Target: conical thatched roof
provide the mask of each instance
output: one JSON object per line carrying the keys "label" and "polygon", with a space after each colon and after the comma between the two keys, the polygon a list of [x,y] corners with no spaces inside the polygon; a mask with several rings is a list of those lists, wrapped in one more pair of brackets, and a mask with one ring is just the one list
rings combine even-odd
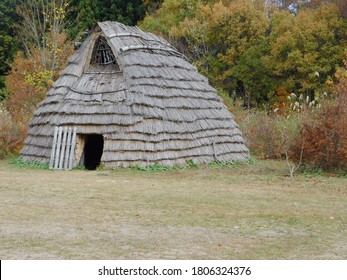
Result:
{"label": "conical thatched roof", "polygon": [[[150,33],[146,33],[135,27],[131,27],[115,22],[103,22],[98,24],[74,55],[68,60],[68,65],[54,84],[34,115],[24,147],[21,153],[24,161],[32,161],[49,162],[51,154],[54,127],[77,127],[77,135],[100,134],[105,138],[101,161],[108,167],[146,166],[156,163],[167,165],[184,164],[188,159],[198,163],[207,163],[215,160],[224,161],[243,160],[248,157],[248,149],[235,121],[220,98],[204,76],[200,75],[195,67],[186,61],[182,55],[166,41]],[[74,166],[80,162],[80,156],[76,156]]]}

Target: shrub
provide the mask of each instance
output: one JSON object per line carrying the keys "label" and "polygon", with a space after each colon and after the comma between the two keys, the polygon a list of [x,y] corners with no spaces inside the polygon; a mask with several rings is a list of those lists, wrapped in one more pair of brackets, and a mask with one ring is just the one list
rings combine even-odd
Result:
{"label": "shrub", "polygon": [[314,169],[333,170],[347,170],[347,75],[342,76],[335,90],[335,100],[326,103],[325,106],[314,115],[312,119],[306,120],[301,129],[298,137],[291,149],[291,158],[297,162],[300,161],[305,165]]}
{"label": "shrub", "polygon": [[0,103],[0,158],[4,158],[9,154],[19,152],[22,143],[26,132],[26,126],[22,127],[19,123],[15,124],[12,119],[8,111],[3,108]]}
{"label": "shrub", "polygon": [[232,110],[236,120],[247,142],[247,144],[252,154],[264,158],[281,158],[285,156],[289,149],[293,140],[297,137],[301,123],[303,118],[302,114],[293,113],[288,116],[283,116],[268,112],[264,110],[254,109],[250,109],[250,110],[242,108],[239,102],[236,102]]}
{"label": "shrub", "polygon": [[[18,153],[22,146],[28,129],[28,123],[37,107],[38,103],[44,99],[45,95],[58,75],[59,71],[65,66],[65,62],[73,50],[71,42],[67,42],[65,34],[46,34],[48,42],[57,42],[54,44],[47,44],[42,50],[31,46],[28,50],[29,51],[26,55],[21,52],[17,53],[12,64],[10,72],[6,78],[6,97],[0,110],[0,156],[3,157],[10,153]],[[53,59],[49,54],[54,53]],[[42,59],[46,57],[51,59]]]}
{"label": "shrub", "polygon": [[254,110],[251,114],[249,120],[247,129],[245,132],[245,136],[248,142],[248,145],[251,151],[257,155],[259,155],[264,158],[277,158],[281,156],[281,142],[280,135],[277,131],[277,127],[278,128],[276,119],[265,111],[256,111]]}

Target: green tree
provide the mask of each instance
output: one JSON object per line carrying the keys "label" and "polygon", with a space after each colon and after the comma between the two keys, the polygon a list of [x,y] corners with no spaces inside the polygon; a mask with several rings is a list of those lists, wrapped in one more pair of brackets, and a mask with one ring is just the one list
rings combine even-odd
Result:
{"label": "green tree", "polygon": [[148,14],[152,14],[156,12],[161,6],[164,1],[165,0],[142,0],[143,4],[146,9],[146,13]]}
{"label": "green tree", "polygon": [[69,33],[71,37],[74,37],[81,32],[83,33],[87,30],[89,30],[99,21],[117,21],[129,25],[136,25],[139,20],[144,18],[146,9],[142,0],[130,0],[128,1],[120,0],[69,0],[70,7],[70,11],[68,15],[69,29]]}
{"label": "green tree", "polygon": [[[254,91],[260,87],[254,88],[257,83],[261,83],[262,80],[254,80],[256,77],[260,79],[260,74],[267,71],[260,70],[263,63],[258,55],[252,58],[257,58],[257,66],[248,64],[248,67],[257,67],[259,73],[244,71],[247,67],[250,55],[256,55],[254,50],[247,53],[248,49],[261,43],[264,48],[266,43],[266,32],[268,27],[268,23],[265,11],[250,0],[237,0],[233,1],[217,2],[214,4],[202,4],[195,9],[195,16],[187,17],[176,26],[172,27],[170,35],[178,37],[179,41],[182,45],[181,50],[187,49],[186,53],[204,75],[208,76],[212,84],[226,91],[231,95],[241,96],[249,101],[251,99],[258,99],[260,94]],[[265,50],[258,49],[262,55]]]}
{"label": "green tree", "polygon": [[303,1],[302,5],[303,7],[307,7],[315,9],[327,4],[335,4],[338,9],[340,13],[343,17],[347,18],[347,0],[312,0],[310,1]]}
{"label": "green tree", "polygon": [[122,0],[99,0],[97,8],[97,20],[100,21],[110,20],[113,21],[118,21],[128,25],[136,25],[138,21],[144,17],[145,13],[145,8],[143,4],[142,0],[130,0],[126,1]]}
{"label": "green tree", "polygon": [[94,26],[97,20],[96,12],[97,4],[98,0],[69,0],[68,2],[70,6],[69,12],[67,15],[67,31],[70,37],[74,38],[81,33],[85,33],[87,31],[93,26]]}
{"label": "green tree", "polygon": [[274,75],[280,81],[279,85],[289,93],[294,92],[294,93],[310,95],[312,97],[317,90],[323,90],[326,83],[330,76],[332,76],[337,66],[341,65],[346,44],[346,22],[341,19],[335,6],[333,5],[324,5],[315,10],[305,9],[300,9],[296,17],[285,11],[281,11],[275,12],[271,19],[271,31],[269,37],[269,42],[271,50],[269,55],[265,58]]}
{"label": "green tree", "polygon": [[145,30],[159,34],[167,38],[171,36],[173,31],[174,27],[178,27],[179,24],[188,18],[194,18],[196,14],[201,7],[202,3],[207,1],[195,0],[164,0],[159,9],[154,11],[152,14],[148,14],[140,24],[141,28],[145,29]]}
{"label": "green tree", "polygon": [[282,103],[291,92],[310,95],[311,98],[324,90],[326,85],[330,83],[335,70],[342,62],[343,51],[346,47],[347,21],[342,17],[346,0],[332,0],[339,6],[328,4],[323,0],[314,0],[321,4],[305,8],[308,4],[298,0],[299,8],[294,12],[287,11],[288,5],[294,1],[267,1],[265,6],[263,1],[239,0],[200,1],[184,0],[164,0],[160,8],[147,15],[141,25],[144,29],[164,36],[168,39],[186,55],[210,81],[214,86],[231,95],[242,97],[249,103],[267,102],[270,98],[271,102]]}
{"label": "green tree", "polygon": [[269,94],[275,90],[278,81],[274,77],[270,68],[266,65],[266,61],[264,59],[269,53],[270,49],[267,38],[264,38],[264,40],[257,43],[249,48],[242,54],[240,58],[232,68],[235,78],[242,82],[242,87],[243,87],[245,96],[244,97],[245,101],[250,105],[254,103],[253,105],[261,104],[267,102],[269,99]]}
{"label": "green tree", "polygon": [[18,48],[18,42],[15,36],[15,23],[19,21],[19,16],[16,12],[16,6],[19,2],[19,0],[2,0],[0,3],[0,100],[5,97],[5,76],[8,72],[10,70],[10,66],[13,60],[15,54]]}

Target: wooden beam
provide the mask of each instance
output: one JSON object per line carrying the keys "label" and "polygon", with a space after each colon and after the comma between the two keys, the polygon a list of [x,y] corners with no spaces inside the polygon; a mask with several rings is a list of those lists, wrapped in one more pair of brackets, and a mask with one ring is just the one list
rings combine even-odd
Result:
{"label": "wooden beam", "polygon": [[54,130],[53,140],[51,154],[49,165],[49,169],[53,169],[55,154],[56,146],[58,131],[58,127],[55,127]]}
{"label": "wooden beam", "polygon": [[58,132],[57,144],[56,146],[55,157],[54,168],[57,169],[59,164],[59,156],[61,145],[62,128],[63,127],[59,127]]}
{"label": "wooden beam", "polygon": [[63,164],[65,152],[66,143],[67,135],[67,127],[64,127],[63,129],[62,140],[62,144],[60,153],[59,164],[58,169],[62,169],[63,168]]}
{"label": "wooden beam", "polygon": [[73,128],[69,127],[67,133],[67,144],[65,153],[65,157],[64,166],[63,168],[66,170],[68,170],[69,159],[71,147],[72,145],[71,141],[72,139],[71,140],[72,129]]}
{"label": "wooden beam", "polygon": [[69,161],[68,169],[71,170],[73,166],[73,162],[75,154],[76,138],[76,132],[77,130],[75,126],[73,129],[73,130],[71,146]]}
{"label": "wooden beam", "polygon": [[125,46],[120,48],[120,52],[124,52],[134,50],[146,50],[159,51],[163,51],[170,52],[179,56],[179,57],[183,57],[183,54],[179,53],[179,52],[172,48],[153,47],[149,46],[141,45],[138,45],[134,46]]}

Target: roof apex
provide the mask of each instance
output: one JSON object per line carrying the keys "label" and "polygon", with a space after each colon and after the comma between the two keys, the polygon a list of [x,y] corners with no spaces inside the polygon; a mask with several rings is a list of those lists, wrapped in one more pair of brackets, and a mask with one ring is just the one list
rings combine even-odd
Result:
{"label": "roof apex", "polygon": [[182,56],[182,54],[177,51],[177,49],[164,39],[152,33],[146,32],[142,30],[136,26],[128,26],[116,21],[105,21],[103,22],[98,22],[94,31],[97,32],[98,27],[106,38],[112,49],[119,53],[135,50],[163,51],[168,52],[177,56]]}

